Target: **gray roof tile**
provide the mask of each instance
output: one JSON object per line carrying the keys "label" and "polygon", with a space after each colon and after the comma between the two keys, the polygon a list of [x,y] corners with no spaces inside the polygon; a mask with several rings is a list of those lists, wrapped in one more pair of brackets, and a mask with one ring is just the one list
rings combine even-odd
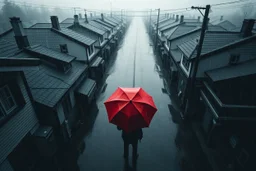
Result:
{"label": "gray roof tile", "polygon": [[[201,53],[201,55],[203,55],[217,49],[234,42],[239,41],[244,38],[240,36],[240,33],[234,32],[206,32],[205,36]],[[182,44],[178,46],[185,54],[187,57],[191,58],[195,58],[196,56],[195,48],[197,43],[196,40],[200,38],[198,36],[196,39],[193,39]]]}
{"label": "gray roof tile", "polygon": [[240,64],[225,67],[216,69],[209,71],[206,72],[206,73],[212,80],[213,81],[219,81],[229,79],[246,76],[249,75],[256,74],[256,61],[255,59],[242,63],[238,63]]}
{"label": "gray roof tile", "polygon": [[104,35],[105,33],[106,32],[102,30],[89,24],[85,23],[80,23],[81,26],[87,29],[100,35]]}
{"label": "gray roof tile", "polygon": [[36,102],[41,103],[50,107],[54,107],[59,101],[65,93],[74,83],[83,72],[85,71],[86,67],[85,65],[76,61],[72,61],[72,69],[67,73],[60,72],[55,69],[45,65],[41,65],[39,70],[37,71],[25,71],[25,75],[32,93],[33,97],[34,98]]}
{"label": "gray roof tile", "polygon": [[[37,23],[35,24],[28,28],[52,28],[52,24],[50,23]],[[72,25],[73,24],[67,23],[60,23],[60,27],[62,27],[66,28]]]}
{"label": "gray roof tile", "polygon": [[41,45],[35,45],[37,46],[32,46],[29,48],[27,48],[27,50],[41,55],[44,55],[50,58],[61,61],[69,63],[73,61],[76,57],[71,56],[66,54],[55,51],[52,50]]}
{"label": "gray roof tile", "polygon": [[89,46],[93,44],[96,41],[94,40],[93,40],[78,33],[77,33],[74,31],[70,29],[64,28],[59,29],[61,30],[54,30],[65,35],[81,43]]}
{"label": "gray roof tile", "polygon": [[0,40],[0,58],[3,57],[8,57],[12,56],[18,52],[20,51],[17,46],[15,42],[11,42],[4,40]]}

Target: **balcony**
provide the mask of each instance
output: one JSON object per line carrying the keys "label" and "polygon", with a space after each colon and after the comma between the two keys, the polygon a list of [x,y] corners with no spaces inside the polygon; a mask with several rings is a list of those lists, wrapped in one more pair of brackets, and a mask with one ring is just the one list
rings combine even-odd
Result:
{"label": "balcony", "polygon": [[213,113],[214,117],[216,120],[229,121],[256,121],[256,106],[236,105],[224,104],[217,96],[206,82],[203,83],[204,86],[200,89],[201,96],[208,106],[209,106]]}

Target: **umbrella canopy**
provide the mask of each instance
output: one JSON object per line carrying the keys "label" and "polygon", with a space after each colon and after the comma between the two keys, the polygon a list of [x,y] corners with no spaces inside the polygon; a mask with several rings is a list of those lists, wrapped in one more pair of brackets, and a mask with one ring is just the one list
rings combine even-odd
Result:
{"label": "umbrella canopy", "polygon": [[118,126],[127,132],[130,132],[137,129],[147,127],[149,126],[152,119],[157,110],[152,97],[146,92],[141,88],[124,88],[118,87],[116,91],[104,102],[108,115],[109,122],[114,124]]}

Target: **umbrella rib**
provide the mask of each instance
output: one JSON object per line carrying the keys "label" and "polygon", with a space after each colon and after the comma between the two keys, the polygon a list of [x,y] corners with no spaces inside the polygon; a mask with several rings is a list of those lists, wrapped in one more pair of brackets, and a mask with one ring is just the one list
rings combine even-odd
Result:
{"label": "umbrella rib", "polygon": [[134,101],[132,102],[139,103],[140,103],[151,107],[157,109],[157,108],[147,103],[138,101]]}

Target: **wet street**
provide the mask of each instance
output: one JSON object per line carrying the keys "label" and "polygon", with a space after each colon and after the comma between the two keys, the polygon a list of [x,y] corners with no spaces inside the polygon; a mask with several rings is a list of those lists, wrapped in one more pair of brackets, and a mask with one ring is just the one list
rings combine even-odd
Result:
{"label": "wet street", "polygon": [[[168,106],[173,104],[165,90],[161,70],[155,57],[146,28],[141,18],[135,18],[132,22],[117,52],[115,59],[108,72],[104,87],[97,100],[98,112],[94,112],[93,123],[90,132],[84,139],[86,148],[80,155],[78,161],[78,165],[81,171],[119,171],[124,170],[123,147],[123,141],[121,137],[121,131],[118,131],[115,125],[109,123],[105,107],[103,103],[118,87],[143,87],[153,98],[158,109],[153,119],[149,128],[142,129],[144,134],[142,141],[138,145],[138,150],[139,156],[137,162],[137,171],[177,171],[182,170],[180,164],[182,162],[181,157],[184,153],[188,153],[192,154],[189,149],[198,153],[191,158],[199,159],[200,151],[195,150],[193,143],[183,146],[186,152],[177,147],[181,141],[175,137],[185,136],[186,128],[176,122],[174,117],[171,113]],[[189,142],[189,139],[194,139],[192,133],[188,133],[186,142]],[[130,166],[131,164],[131,146],[130,148]]]}

